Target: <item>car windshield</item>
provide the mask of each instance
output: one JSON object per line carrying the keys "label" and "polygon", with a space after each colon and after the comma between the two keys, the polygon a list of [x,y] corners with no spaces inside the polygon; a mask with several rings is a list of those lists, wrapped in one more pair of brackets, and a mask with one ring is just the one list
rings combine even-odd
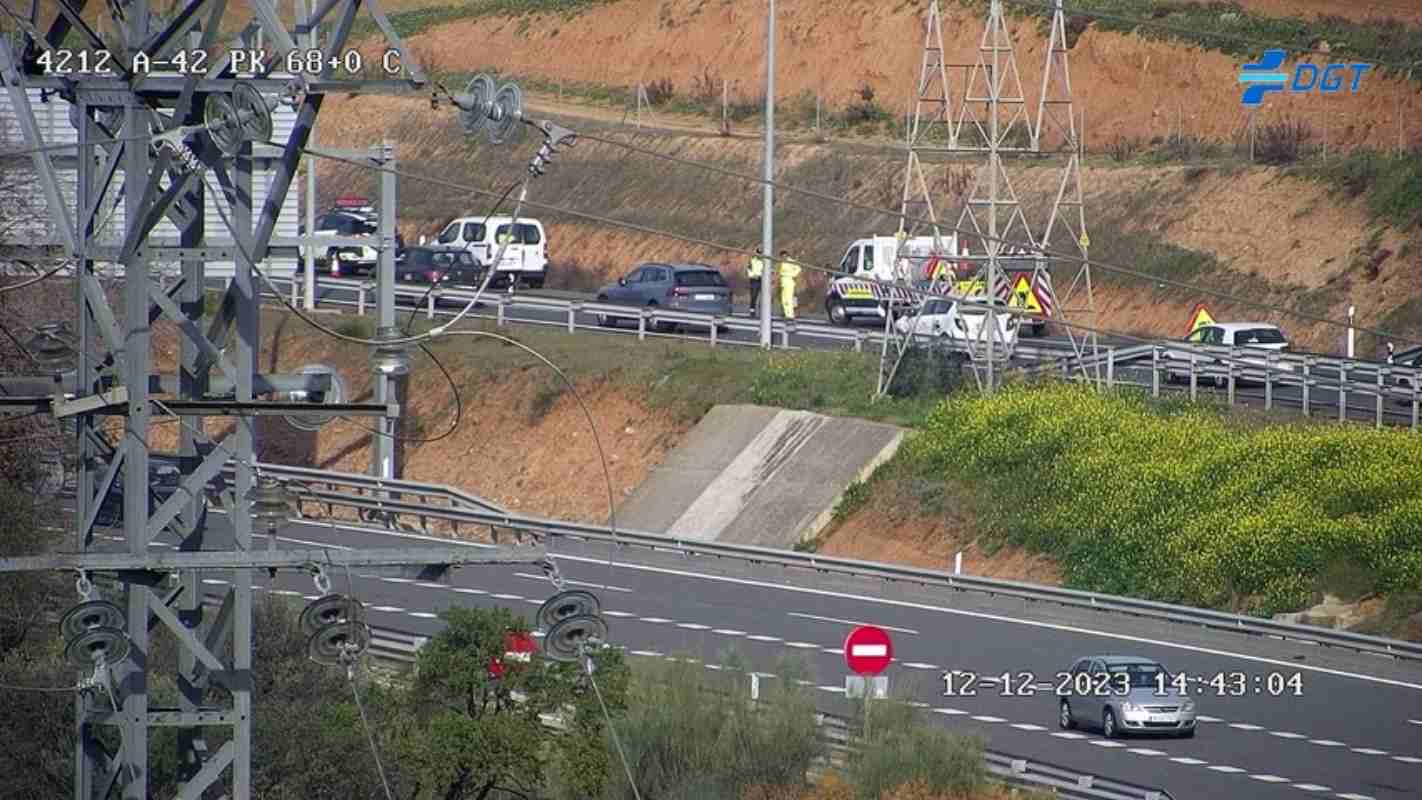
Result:
{"label": "car windshield", "polygon": [[703,271],[690,271],[678,272],[675,277],[676,285],[686,287],[699,287],[726,286],[725,280],[719,272],[708,270]]}
{"label": "car windshield", "polygon": [[458,222],[448,226],[438,237],[438,242],[447,244],[456,240],[458,236],[459,226]]}
{"label": "car windshield", "polygon": [[433,253],[428,250],[411,250],[406,263],[410,266],[427,266],[433,261]]}
{"label": "car windshield", "polygon": [[1280,330],[1276,328],[1256,328],[1254,329],[1241,330],[1235,333],[1235,342],[1240,345],[1259,344],[1273,344],[1286,343],[1286,339]]}
{"label": "car windshield", "polygon": [[1108,670],[1114,674],[1126,673],[1129,677],[1130,685],[1133,688],[1148,688],[1157,686],[1157,675],[1165,674],[1168,680],[1168,674],[1159,664],[1144,662],[1139,663],[1113,664],[1108,665]]}

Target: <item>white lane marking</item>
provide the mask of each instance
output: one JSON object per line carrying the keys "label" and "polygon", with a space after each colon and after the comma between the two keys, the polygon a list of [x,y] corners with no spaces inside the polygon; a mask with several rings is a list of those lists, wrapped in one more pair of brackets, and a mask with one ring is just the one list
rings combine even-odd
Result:
{"label": "white lane marking", "polygon": [[907,662],[900,665],[906,668],[929,670],[936,670],[940,668],[936,665],[920,662]]}
{"label": "white lane marking", "polygon": [[271,589],[271,593],[280,595],[289,596],[300,596],[300,592],[290,590],[280,589]]}
{"label": "white lane marking", "polygon": [[843,651],[842,648],[822,648],[821,652],[826,654],[833,655],[842,655]]}
{"label": "white lane marking", "polygon": [[506,594],[493,594],[489,596],[494,599],[507,600],[521,600],[524,598],[520,595]]}
{"label": "white lane marking", "polygon": [[[922,603],[817,589],[749,579],[707,575],[689,571],[623,562],[618,564],[619,568],[812,595],[955,615],[997,622],[1136,643],[1287,667],[1295,669],[1422,691],[1422,684],[1267,657],[1244,654],[1231,651],[1150,638],[1094,630],[1077,626],[1028,620],[997,614],[948,608]],[[574,556],[558,556],[562,560],[605,565],[603,560]]]}
{"label": "white lane marking", "polygon": [[867,657],[886,657],[888,653],[887,645],[879,644],[857,644],[850,647],[850,656],[869,658]]}
{"label": "white lane marking", "polygon": [[1342,800],[1376,800],[1370,796],[1352,793],[1341,793],[1336,796]]}
{"label": "white lane marking", "polygon": [[203,584],[214,585],[226,585],[228,582],[224,580],[216,579],[212,579],[203,579]]}
{"label": "white lane marking", "polygon": [[1268,783],[1288,783],[1290,779],[1270,774],[1251,774],[1249,778]]}
{"label": "white lane marking", "polygon": [[733,629],[713,629],[712,633],[727,636],[744,636],[746,632]]}
{"label": "white lane marking", "polygon": [[390,577],[381,577],[381,580],[385,582],[401,584],[408,584],[416,582],[413,579],[397,577]]}
{"label": "white lane marking", "polygon": [[1162,751],[1146,748],[1128,748],[1127,752],[1140,755],[1149,756],[1157,756],[1164,755],[1166,754]]}
{"label": "white lane marking", "polygon": [[1206,715],[1200,715],[1196,717],[1198,722],[1215,723],[1222,722],[1221,719]]}
{"label": "white lane marking", "polygon": [[1323,739],[1309,739],[1309,743],[1321,746],[1332,747],[1342,747],[1346,744],[1335,740]]}
{"label": "white lane marking", "polygon": [[1295,788],[1306,791],[1323,792],[1331,791],[1331,787],[1317,784],[1307,783],[1297,783],[1291,785]]}
{"label": "white lane marking", "polygon": [[321,597],[318,595],[302,595],[302,598],[309,601],[313,601],[318,599]]}
{"label": "white lane marking", "polygon": [[905,704],[917,708],[929,708],[931,704],[921,701],[909,701]]}
{"label": "white lane marking", "polygon": [[1045,727],[1028,723],[1015,723],[1010,725],[1010,727],[1021,730],[1030,731],[1042,731],[1047,729]]}
{"label": "white lane marking", "polygon": [[638,617],[639,621],[652,624],[664,624],[673,622],[673,620],[657,617]]}
{"label": "white lane marking", "polygon": [[1190,766],[1207,764],[1208,762],[1198,759],[1187,757],[1171,757],[1170,761],[1186,765],[1192,765]]}
{"label": "white lane marking", "polygon": [[545,601],[533,598],[525,598],[525,602],[530,604],[542,606]]}
{"label": "white lane marking", "polygon": [[786,612],[790,616],[822,622],[861,626],[871,626],[912,635],[918,635],[919,631],[912,629],[892,626],[876,623],[865,622],[817,615],[798,612]]}
{"label": "white lane marking", "polygon": [[474,595],[483,595],[488,594],[486,591],[477,589],[461,587],[451,587],[451,590],[458,593]]}
{"label": "white lane marking", "polygon": [[784,646],[799,649],[818,649],[819,645],[813,643],[803,642],[786,642]]}
{"label": "white lane marking", "polygon": [[1058,732],[1050,734],[1052,737],[1075,740],[1088,738],[1085,735],[1077,733],[1067,732]]}
{"label": "white lane marking", "polygon": [[996,723],[1005,722],[1005,719],[993,716],[985,715],[976,715],[970,717],[970,719],[981,722],[990,723]]}
{"label": "white lane marking", "polygon": [[1243,773],[1247,771],[1238,767],[1223,765],[1213,765],[1206,768],[1210,770],[1230,774]]}
{"label": "white lane marking", "polygon": [[1375,756],[1388,755],[1387,751],[1371,748],[1350,748],[1353,752],[1365,755]]}
{"label": "white lane marking", "polygon": [[698,623],[678,623],[676,627],[691,630],[702,631],[711,629],[709,626]]}
{"label": "white lane marking", "polygon": [[1411,724],[1422,726],[1422,720],[1410,719],[1407,721]]}
{"label": "white lane marking", "polygon": [[1263,730],[1262,726],[1244,723],[1229,723],[1229,727],[1246,731],[1254,731]]}
{"label": "white lane marking", "polygon": [[[629,588],[598,583],[575,580],[564,578],[564,584],[585,586],[602,590],[627,593],[631,593],[633,590]],[[513,573],[517,577],[547,582],[548,576],[519,572]]]}
{"label": "white lane marking", "polygon": [[604,610],[600,613],[604,615],[619,618],[626,618],[635,617],[636,613],[614,610]]}
{"label": "white lane marking", "polygon": [[706,663],[704,666],[708,669],[712,670],[716,670],[718,671],[722,669],[721,665],[709,663]]}
{"label": "white lane marking", "polygon": [[836,686],[822,685],[817,687],[820,690],[835,693],[844,693],[846,689],[842,686]]}
{"label": "white lane marking", "polygon": [[408,612],[409,616],[425,619],[433,619],[437,618],[437,614],[426,612]]}
{"label": "white lane marking", "polygon": [[371,610],[387,613],[401,613],[405,611],[405,608],[385,605],[380,606],[373,606]]}
{"label": "white lane marking", "polygon": [[1422,764],[1422,758],[1407,756],[1392,756],[1392,759],[1403,763],[1416,764]]}
{"label": "white lane marking", "polygon": [[777,642],[782,640],[778,637],[765,635],[755,634],[753,635],[748,635],[746,638],[753,641],[762,642]]}
{"label": "white lane marking", "polygon": [[961,710],[952,708],[943,708],[934,708],[933,712],[951,716],[966,715],[968,712]]}
{"label": "white lane marking", "polygon": [[1276,737],[1288,739],[1302,739],[1306,738],[1304,735],[1296,733],[1283,731],[1271,731],[1270,734]]}
{"label": "white lane marking", "polygon": [[1113,748],[1122,748],[1127,746],[1115,741],[1103,739],[1090,739],[1090,744],[1102,747]]}
{"label": "white lane marking", "polygon": [[418,582],[414,585],[422,588],[435,589],[444,589],[449,588],[444,584],[433,582]]}
{"label": "white lane marking", "polygon": [[631,655],[649,657],[660,657],[662,654],[656,651],[642,650],[632,650],[627,652]]}
{"label": "white lane marking", "polygon": [[546,634],[541,631],[533,631],[529,634],[534,638],[538,638],[539,639],[543,638]]}

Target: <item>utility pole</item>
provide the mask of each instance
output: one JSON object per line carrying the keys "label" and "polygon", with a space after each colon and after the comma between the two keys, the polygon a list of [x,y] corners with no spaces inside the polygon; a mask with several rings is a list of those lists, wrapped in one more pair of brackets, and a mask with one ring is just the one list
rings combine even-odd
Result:
{"label": "utility pole", "polygon": [[763,201],[762,251],[765,258],[765,267],[762,277],[760,304],[760,346],[769,349],[772,345],[771,322],[771,305],[774,294],[773,286],[775,273],[778,268],[773,247],[774,179],[774,143],[775,73],[776,7],[775,0],[768,0],[767,35],[767,68],[764,133]]}
{"label": "utility pole", "polygon": [[[994,342],[997,337],[996,317],[993,302],[996,298],[999,246],[998,237],[997,212],[999,197],[998,177],[1001,166],[999,127],[1000,85],[1001,78],[999,50],[995,45],[992,49],[992,67],[989,79],[989,176],[988,252],[989,258],[985,287],[987,291],[986,332],[987,381],[986,394],[993,395],[995,388]],[[992,0],[991,13],[995,23],[1002,12],[1000,0]]]}
{"label": "utility pole", "polygon": [[[317,197],[315,157],[308,156],[306,160],[306,188],[305,231],[308,236],[315,235],[315,210]],[[315,245],[310,243],[304,250],[304,308],[308,311],[314,311],[316,298]],[[309,26],[310,15],[313,10],[309,3],[315,0],[294,0],[297,6],[297,18],[300,25]],[[307,31],[304,37],[304,45],[308,53],[316,48],[317,37],[314,29]],[[310,143],[315,145],[315,125],[314,120],[310,136]]]}
{"label": "utility pole", "polygon": [[[378,328],[378,338],[399,338],[400,332],[395,320],[395,272],[396,176],[394,172],[394,144],[386,139],[381,146],[373,149],[370,159],[381,166],[378,232],[379,242],[376,297]],[[382,417],[379,422],[380,435],[373,436],[373,455],[371,472],[374,476],[388,479],[396,477],[396,418]],[[376,364],[376,403],[388,405],[399,392],[398,385],[408,376],[408,360],[402,368]]]}

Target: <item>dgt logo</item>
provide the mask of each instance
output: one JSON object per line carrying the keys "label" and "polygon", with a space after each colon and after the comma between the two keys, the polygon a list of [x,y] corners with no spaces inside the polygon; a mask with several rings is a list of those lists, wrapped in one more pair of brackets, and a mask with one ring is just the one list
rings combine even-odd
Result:
{"label": "dgt logo", "polygon": [[1356,93],[1363,75],[1374,65],[1365,63],[1339,63],[1329,64],[1321,70],[1318,66],[1307,63],[1297,64],[1291,83],[1289,73],[1278,71],[1287,56],[1287,51],[1280,49],[1272,49],[1264,52],[1259,62],[1244,64],[1238,82],[1246,85],[1242,97],[1242,104],[1247,107],[1257,107],[1261,105],[1266,94],[1270,92],[1282,91],[1287,87],[1293,92],[1305,93],[1315,89],[1324,94],[1338,93],[1345,84],[1346,72],[1353,75],[1348,91]]}

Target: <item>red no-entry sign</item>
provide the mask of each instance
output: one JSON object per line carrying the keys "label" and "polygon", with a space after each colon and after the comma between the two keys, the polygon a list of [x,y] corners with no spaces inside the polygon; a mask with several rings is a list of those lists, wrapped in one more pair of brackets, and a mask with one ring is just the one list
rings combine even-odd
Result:
{"label": "red no-entry sign", "polygon": [[886,631],[874,626],[862,626],[856,628],[847,636],[844,646],[844,654],[847,667],[856,674],[867,676],[877,675],[888,667],[893,657],[892,643]]}

